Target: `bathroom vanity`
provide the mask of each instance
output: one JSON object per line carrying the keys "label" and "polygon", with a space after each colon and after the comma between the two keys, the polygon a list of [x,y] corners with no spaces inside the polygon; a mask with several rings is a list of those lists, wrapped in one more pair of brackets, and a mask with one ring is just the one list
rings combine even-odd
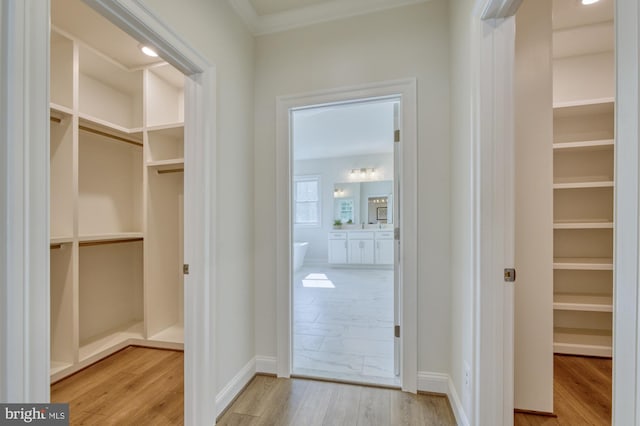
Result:
{"label": "bathroom vanity", "polygon": [[330,264],[379,265],[393,265],[394,253],[394,232],[390,229],[377,230],[371,229],[364,229],[362,230],[353,230],[333,231],[328,233],[328,260]]}

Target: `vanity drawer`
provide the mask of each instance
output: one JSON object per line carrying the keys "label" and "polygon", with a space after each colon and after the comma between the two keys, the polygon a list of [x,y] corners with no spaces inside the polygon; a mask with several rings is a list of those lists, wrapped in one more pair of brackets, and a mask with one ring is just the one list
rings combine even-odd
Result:
{"label": "vanity drawer", "polygon": [[346,240],[347,238],[347,232],[329,232],[329,236],[328,238],[332,240]]}
{"label": "vanity drawer", "polygon": [[380,231],[376,232],[376,239],[379,240],[390,240],[394,239],[394,232],[392,231]]}
{"label": "vanity drawer", "polygon": [[348,233],[348,236],[349,240],[373,240],[374,238],[374,232],[366,231],[352,231]]}

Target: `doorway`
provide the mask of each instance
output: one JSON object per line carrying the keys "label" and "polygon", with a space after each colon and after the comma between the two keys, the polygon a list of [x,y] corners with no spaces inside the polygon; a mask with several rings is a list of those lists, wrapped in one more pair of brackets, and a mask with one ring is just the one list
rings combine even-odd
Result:
{"label": "doorway", "polygon": [[292,373],[296,375],[381,385],[399,386],[399,338],[393,336],[398,321],[398,259],[393,228],[399,226],[398,213],[401,207],[397,201],[398,174],[394,138],[397,129],[399,102],[397,98],[354,100],[341,103],[300,108],[291,110],[292,146],[292,275]]}

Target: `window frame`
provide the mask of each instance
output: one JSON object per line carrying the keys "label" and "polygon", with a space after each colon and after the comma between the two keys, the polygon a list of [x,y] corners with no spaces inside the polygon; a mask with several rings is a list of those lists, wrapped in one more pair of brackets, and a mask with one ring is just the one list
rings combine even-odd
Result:
{"label": "window frame", "polygon": [[[322,227],[322,180],[320,175],[299,175],[294,177],[293,181],[292,196],[293,203],[292,220],[294,227],[303,228],[318,228]],[[317,188],[317,201],[316,199],[317,222],[307,222],[301,223],[297,221],[297,211],[298,207],[297,194],[297,185],[302,182],[316,182]],[[299,202],[302,203],[314,203],[311,201]]]}

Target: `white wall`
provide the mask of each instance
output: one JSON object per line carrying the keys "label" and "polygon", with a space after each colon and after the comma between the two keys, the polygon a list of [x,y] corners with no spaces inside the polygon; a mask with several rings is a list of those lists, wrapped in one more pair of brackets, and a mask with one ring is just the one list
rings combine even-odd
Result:
{"label": "white wall", "polygon": [[255,100],[255,205],[261,207],[255,218],[256,246],[255,258],[256,350],[260,356],[276,356],[276,271],[275,138],[276,97],[380,81],[416,77],[418,89],[418,199],[419,205],[418,246],[418,336],[419,340],[418,371],[447,372],[449,365],[449,210],[449,51],[447,25],[447,0],[434,0],[429,2],[259,37],[256,41]]}
{"label": "white wall", "polygon": [[545,412],[553,412],[553,164],[552,61],[552,43],[551,0],[525,0],[516,16],[515,97],[515,264],[517,271],[517,283],[515,287],[514,408]]}
{"label": "white wall", "polygon": [[253,201],[253,100],[254,40],[238,17],[226,1],[188,0],[177,2],[162,0],[144,0],[149,7],[177,33],[215,65],[217,70],[218,146],[217,150],[218,164],[210,166],[216,167],[218,183],[217,242],[217,275],[218,295],[216,340],[217,352],[217,389],[221,389],[255,356],[254,337],[253,276],[252,271],[254,206]]}
{"label": "white wall", "polygon": [[472,167],[472,104],[471,74],[472,62],[472,42],[471,37],[473,0],[456,0],[451,2],[450,18],[451,56],[451,205],[451,248],[450,252],[451,282],[451,354],[449,371],[454,387],[462,402],[467,418],[472,421],[472,403],[470,393],[465,389],[463,376],[464,366],[473,366],[473,323],[472,319],[473,303],[473,286],[471,248],[472,242],[473,192],[471,171]]}
{"label": "white wall", "polygon": [[[311,175],[320,175],[322,195],[321,199],[322,219],[320,227],[294,227],[294,241],[306,241],[310,243],[305,257],[305,263],[328,263],[328,251],[327,244],[328,234],[333,228],[333,222],[335,218],[334,209],[334,184],[338,183],[357,182],[350,175],[350,169],[371,168],[376,168],[376,180],[393,180],[393,154],[378,154],[372,155],[306,160],[301,160],[294,162],[294,175],[298,176]],[[361,203],[359,194],[353,198],[355,204]],[[353,223],[360,223],[357,216]],[[355,214],[361,213],[356,207]]]}
{"label": "white wall", "polygon": [[615,89],[615,82],[614,53],[613,51],[596,54],[553,59],[553,103],[557,103],[577,101],[588,99],[613,98]]}

